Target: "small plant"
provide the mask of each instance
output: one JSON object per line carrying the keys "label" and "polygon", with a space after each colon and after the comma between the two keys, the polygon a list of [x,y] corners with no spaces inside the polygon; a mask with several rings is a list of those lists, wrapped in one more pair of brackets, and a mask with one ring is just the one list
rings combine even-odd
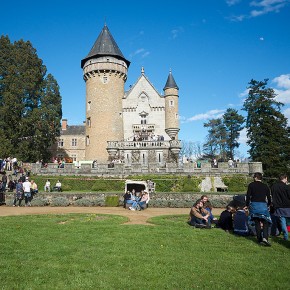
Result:
{"label": "small plant", "polygon": [[57,206],[61,207],[65,207],[69,205],[70,203],[68,199],[63,197],[55,197],[57,198],[53,198],[51,202],[51,206],[53,206],[57,207]]}
{"label": "small plant", "polygon": [[116,196],[106,196],[105,199],[105,205],[109,207],[117,207],[119,204],[119,197],[115,195]]}
{"label": "small plant", "polygon": [[86,207],[90,207],[93,206],[93,202],[89,199],[85,198],[80,198],[82,199],[76,199],[78,200],[74,201],[73,205],[78,206]]}
{"label": "small plant", "polygon": [[36,197],[37,198],[33,198],[33,200],[31,202],[32,206],[38,206],[40,207],[49,205],[49,203],[48,199],[44,198]]}

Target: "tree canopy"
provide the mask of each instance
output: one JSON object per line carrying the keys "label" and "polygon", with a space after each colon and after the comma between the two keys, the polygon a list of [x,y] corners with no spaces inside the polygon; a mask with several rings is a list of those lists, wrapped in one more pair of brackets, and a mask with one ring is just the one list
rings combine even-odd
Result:
{"label": "tree canopy", "polygon": [[239,147],[238,139],[240,135],[240,131],[243,129],[244,117],[238,114],[238,111],[230,108],[226,110],[226,111],[221,118],[213,119],[209,120],[206,124],[205,122],[203,127],[208,128],[208,133],[206,141],[204,145],[204,152],[207,156],[211,158],[218,157],[224,161],[230,158],[234,159],[235,148]]}
{"label": "tree canopy", "polygon": [[47,74],[47,70],[41,59],[37,55],[36,50],[29,41],[25,41],[21,40],[11,43],[8,36],[1,36],[0,41],[0,130],[2,143],[0,149],[0,156],[4,157],[13,156],[25,161],[29,161],[34,162],[42,159],[47,161],[50,156],[50,148],[55,142],[60,130],[60,123],[62,116],[61,98],[57,82],[51,74]]}
{"label": "tree canopy", "polygon": [[290,156],[289,143],[289,129],[287,126],[287,119],[281,112],[282,104],[276,100],[276,95],[273,89],[267,87],[268,80],[258,81],[252,79],[249,84],[249,92],[244,104],[243,108],[247,113],[246,124],[249,149],[249,154],[253,161],[258,161],[263,163],[264,172],[267,177],[277,177],[280,173],[289,171],[289,160]]}

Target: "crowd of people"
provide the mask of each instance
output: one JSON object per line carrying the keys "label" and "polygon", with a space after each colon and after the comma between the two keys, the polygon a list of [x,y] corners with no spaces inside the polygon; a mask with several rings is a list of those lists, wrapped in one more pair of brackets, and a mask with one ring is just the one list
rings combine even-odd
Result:
{"label": "crowd of people", "polygon": [[129,210],[133,210],[132,211],[145,209],[146,208],[149,201],[149,194],[147,191],[143,190],[139,193],[134,190],[136,189],[132,189],[132,191],[127,191],[123,197],[124,197],[124,208],[126,208],[126,205],[129,205]]}
{"label": "crowd of people", "polygon": [[207,196],[203,196],[194,203],[190,211],[189,224],[198,228],[212,228],[213,223],[218,227],[228,232],[232,232],[237,235],[246,236],[252,235],[257,237],[257,242],[262,245],[267,246],[271,246],[269,239],[269,235],[278,236],[283,233],[283,240],[288,240],[288,235],[287,222],[290,218],[290,187],[288,184],[288,178],[286,174],[281,174],[278,181],[270,189],[266,184],[262,182],[262,174],[258,172],[253,175],[254,181],[248,185],[247,193],[244,197],[244,200],[235,201],[231,202],[221,214],[217,221],[212,214],[212,207]]}
{"label": "crowd of people", "polygon": [[[14,192],[13,206],[21,206],[23,199],[25,202],[25,206],[31,206],[31,202],[33,198],[38,192],[38,186],[34,180],[30,180],[30,177],[22,173],[18,179],[17,174],[13,179],[12,175],[7,176],[6,171],[1,172],[2,176],[0,180],[0,205],[6,204],[5,197],[5,192]],[[48,192],[55,191],[62,192],[62,185],[59,179],[51,190],[50,180],[48,179],[45,184],[44,188],[44,192]]]}

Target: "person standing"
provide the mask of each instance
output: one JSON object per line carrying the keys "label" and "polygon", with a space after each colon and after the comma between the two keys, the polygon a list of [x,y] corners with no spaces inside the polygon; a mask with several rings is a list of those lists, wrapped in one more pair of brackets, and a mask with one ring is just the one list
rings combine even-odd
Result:
{"label": "person standing", "polygon": [[28,178],[27,176],[25,179],[25,182],[23,182],[23,187],[25,202],[25,206],[31,206],[31,183]]}
{"label": "person standing", "polygon": [[19,206],[20,208],[23,197],[23,184],[21,179],[19,179],[16,185],[15,199],[14,200],[13,206],[16,206],[17,204],[17,200],[18,202],[18,208]]}
{"label": "person standing", "polygon": [[283,235],[284,240],[288,240],[288,232],[286,222],[286,218],[290,218],[290,188],[288,184],[288,176],[285,174],[281,174],[279,177],[279,181],[273,185],[271,189],[274,209],[274,216],[278,217],[280,222],[281,228]]}
{"label": "person standing", "polygon": [[269,232],[269,225],[272,223],[268,207],[271,203],[271,199],[270,190],[268,186],[262,182],[262,173],[256,172],[253,177],[254,177],[254,181],[249,184],[246,197],[246,205],[245,209],[249,208],[249,215],[250,219],[255,223],[255,226],[258,242],[263,245],[267,246],[271,246],[268,240]]}

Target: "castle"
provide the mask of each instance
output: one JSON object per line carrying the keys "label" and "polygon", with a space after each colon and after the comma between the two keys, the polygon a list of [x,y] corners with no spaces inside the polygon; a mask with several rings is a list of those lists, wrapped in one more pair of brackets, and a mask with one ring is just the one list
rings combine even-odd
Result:
{"label": "castle", "polygon": [[168,162],[173,163],[177,162],[180,149],[180,143],[178,139],[179,125],[178,107],[179,95],[179,89],[170,70],[163,90],[164,94],[159,94],[145,74],[144,68],[141,69],[141,74],[137,81],[129,90],[125,92],[125,84],[130,63],[123,55],[106,25],[105,24],[102,30],[89,53],[81,62],[81,66],[86,87],[86,120],[83,125],[69,126],[66,119],[62,120],[62,130],[58,141],[53,153],[56,157],[68,157],[76,162],[87,161],[96,161],[101,164],[111,162],[123,163],[128,165],[135,164],[147,165],[151,163],[163,166]]}

